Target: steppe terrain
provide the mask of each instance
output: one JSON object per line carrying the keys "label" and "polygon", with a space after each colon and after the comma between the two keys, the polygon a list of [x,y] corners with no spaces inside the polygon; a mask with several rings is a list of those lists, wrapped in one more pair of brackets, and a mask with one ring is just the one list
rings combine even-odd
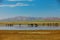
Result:
{"label": "steppe terrain", "polygon": [[0,40],[60,40],[60,30],[0,30]]}

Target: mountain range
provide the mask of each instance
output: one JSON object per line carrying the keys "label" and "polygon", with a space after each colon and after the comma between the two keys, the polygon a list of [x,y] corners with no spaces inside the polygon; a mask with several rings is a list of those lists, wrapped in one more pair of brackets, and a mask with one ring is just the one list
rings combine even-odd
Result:
{"label": "mountain range", "polygon": [[56,20],[54,21],[59,20],[60,20],[60,18],[56,17],[44,17],[46,18],[38,17],[27,17],[23,16],[19,16],[17,17],[9,18],[0,20],[1,21],[32,21],[36,20],[34,21],[41,20],[49,21],[54,20],[52,21]]}

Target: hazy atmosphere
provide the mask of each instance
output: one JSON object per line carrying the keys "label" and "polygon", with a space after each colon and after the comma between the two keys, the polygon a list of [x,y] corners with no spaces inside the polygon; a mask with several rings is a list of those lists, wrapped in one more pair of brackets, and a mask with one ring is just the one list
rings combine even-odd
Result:
{"label": "hazy atmosphere", "polygon": [[0,40],[60,40],[60,0],[0,0]]}

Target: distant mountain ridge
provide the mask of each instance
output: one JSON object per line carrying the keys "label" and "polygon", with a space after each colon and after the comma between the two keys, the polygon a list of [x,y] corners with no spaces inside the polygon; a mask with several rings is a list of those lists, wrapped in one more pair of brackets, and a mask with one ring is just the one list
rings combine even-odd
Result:
{"label": "distant mountain ridge", "polygon": [[40,17],[27,17],[23,16],[19,16],[17,17],[9,18],[1,20],[0,21],[29,21],[40,20],[51,20],[49,21],[54,20],[52,21],[56,20],[60,20],[60,18],[56,17],[48,17],[44,18]]}
{"label": "distant mountain ridge", "polygon": [[41,19],[40,17],[27,17],[23,16],[19,16],[17,17],[9,18],[1,20],[0,21],[29,21]]}

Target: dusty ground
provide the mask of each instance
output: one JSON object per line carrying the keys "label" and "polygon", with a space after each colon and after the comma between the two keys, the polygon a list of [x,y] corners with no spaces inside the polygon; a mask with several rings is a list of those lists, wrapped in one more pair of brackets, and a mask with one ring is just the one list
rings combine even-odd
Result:
{"label": "dusty ground", "polygon": [[26,30],[28,31],[24,30],[20,30],[16,31],[18,30],[12,31],[13,30],[7,31],[8,30],[3,31],[5,30],[0,30],[0,40],[60,40],[60,30],[54,30],[56,31],[50,30],[51,31],[47,30],[43,31],[45,30]]}

